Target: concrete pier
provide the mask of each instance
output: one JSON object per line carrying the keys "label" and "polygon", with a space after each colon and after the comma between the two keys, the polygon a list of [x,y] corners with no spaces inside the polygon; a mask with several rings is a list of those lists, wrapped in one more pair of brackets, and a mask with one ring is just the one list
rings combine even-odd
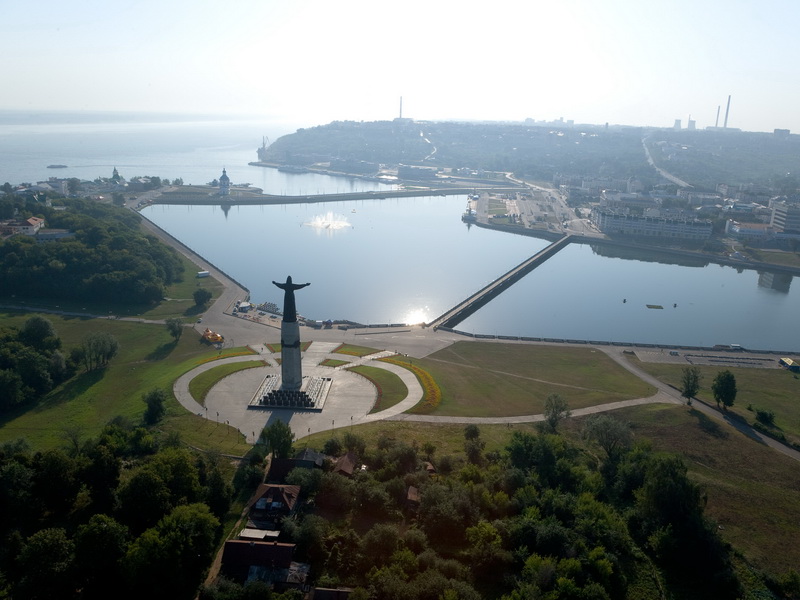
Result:
{"label": "concrete pier", "polygon": [[572,241],[572,236],[565,236],[509,271],[474,294],[439,317],[426,325],[435,329],[441,327],[452,328],[472,314],[502,292],[548,259]]}

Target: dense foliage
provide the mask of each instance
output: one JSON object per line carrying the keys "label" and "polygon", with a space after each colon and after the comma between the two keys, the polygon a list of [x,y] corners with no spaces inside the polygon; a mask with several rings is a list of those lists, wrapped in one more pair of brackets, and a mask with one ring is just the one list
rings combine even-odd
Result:
{"label": "dense foliage", "polygon": [[[39,216],[44,218],[49,228],[70,230],[75,236],[40,244],[31,236],[17,235],[0,242],[0,289],[5,297],[27,296],[65,300],[121,302],[135,304],[149,304],[158,302],[164,297],[165,286],[181,279],[183,266],[176,252],[152,236],[144,234],[139,227],[140,217],[131,211],[85,199],[64,199],[65,211],[35,203],[18,201],[15,208],[19,217]],[[3,203],[14,202],[4,198]]]}
{"label": "dense foliage", "polygon": [[177,447],[158,447],[149,430],[118,420],[108,425],[97,439],[82,441],[73,435],[68,449],[32,453],[23,441],[0,446],[0,597],[27,598],[193,598],[218,544],[221,518],[228,512],[233,491],[215,458],[201,456]]}
{"label": "dense foliage", "polygon": [[0,329],[0,414],[36,400],[48,392],[56,385],[65,380],[73,374],[75,366],[61,351],[61,341],[51,322],[47,319],[40,316],[33,316],[27,320],[21,329],[13,328]]}
{"label": "dense foliage", "polygon": [[[313,499],[314,510],[284,523],[283,536],[298,544],[299,557],[310,562],[317,584],[355,586],[357,597],[379,599],[501,598],[505,600],[570,598],[593,599],[663,597],[735,599],[741,590],[728,547],[705,516],[703,491],[689,479],[680,458],[657,454],[644,445],[634,445],[624,423],[593,422],[586,439],[599,440],[603,453],[586,452],[544,428],[538,434],[516,431],[503,453],[484,453],[479,428],[467,426],[464,442],[467,461],[449,455],[435,456],[435,447],[425,447],[426,457],[412,445],[382,437],[375,448],[365,448],[363,440],[348,432],[337,444],[325,444],[342,452],[360,450],[365,468],[350,479],[332,471],[293,470],[287,482],[302,485],[303,493]],[[428,457],[439,471],[433,475],[423,466]]]}

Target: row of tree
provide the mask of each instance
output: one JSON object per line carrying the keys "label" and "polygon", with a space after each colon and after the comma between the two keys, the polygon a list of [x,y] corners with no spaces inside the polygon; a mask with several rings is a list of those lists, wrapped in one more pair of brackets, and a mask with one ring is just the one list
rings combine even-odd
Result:
{"label": "row of tree", "polygon": [[[719,409],[720,404],[726,409],[734,405],[737,394],[737,389],[735,377],[731,371],[724,370],[717,373],[712,383],[711,390]],[[689,405],[701,388],[702,374],[697,367],[687,367],[682,370],[681,381],[681,390],[682,396],[686,399]]]}

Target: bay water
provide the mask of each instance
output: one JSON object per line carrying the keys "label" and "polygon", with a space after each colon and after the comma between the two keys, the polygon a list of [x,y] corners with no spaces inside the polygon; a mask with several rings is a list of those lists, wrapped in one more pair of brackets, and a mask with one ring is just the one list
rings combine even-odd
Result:
{"label": "bay water", "polygon": [[[346,319],[366,323],[413,323],[431,320],[548,244],[542,240],[466,226],[459,220],[467,199],[463,197],[419,198],[276,206],[155,206],[145,209],[146,216],[249,288],[252,300],[280,302],[282,294],[271,282],[291,275],[295,281],[313,283],[298,294],[298,311],[312,319]],[[750,348],[800,352],[800,321],[795,317],[800,300],[797,282],[790,277],[714,265],[698,266],[671,264],[668,256],[658,262],[616,257],[587,245],[570,245],[458,326],[460,330],[484,334],[704,346],[735,343]],[[265,135],[273,140],[293,127],[264,120],[162,116],[0,112],[0,182],[37,182],[52,176],[86,178],[109,177],[115,166],[124,178],[147,174],[201,185],[218,177],[224,167],[234,184],[246,182],[271,194],[315,194],[388,189],[381,184],[358,179],[287,173],[248,165]],[[65,164],[66,169],[47,169],[48,164]]]}

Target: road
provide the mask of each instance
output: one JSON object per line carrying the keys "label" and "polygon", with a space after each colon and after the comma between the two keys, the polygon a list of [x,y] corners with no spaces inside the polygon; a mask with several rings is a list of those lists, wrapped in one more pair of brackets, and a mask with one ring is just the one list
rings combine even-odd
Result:
{"label": "road", "polygon": [[668,172],[658,167],[655,163],[647,146],[646,142],[648,138],[643,138],[642,141],[643,148],[648,162],[661,176],[681,187],[685,187],[692,188],[693,186]]}

